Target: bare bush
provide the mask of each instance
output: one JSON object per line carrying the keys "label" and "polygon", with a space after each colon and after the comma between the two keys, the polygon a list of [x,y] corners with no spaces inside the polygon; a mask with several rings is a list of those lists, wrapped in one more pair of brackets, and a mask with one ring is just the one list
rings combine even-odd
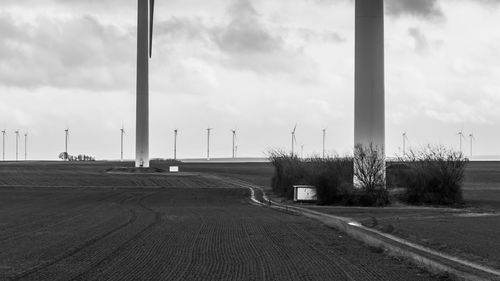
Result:
{"label": "bare bush", "polygon": [[364,146],[360,144],[356,144],[354,152],[354,170],[355,186],[367,190],[385,189],[385,160],[383,155],[383,151],[372,144],[368,146]]}
{"label": "bare bush", "polygon": [[309,184],[306,179],[306,175],[307,171],[304,166],[302,161],[295,155],[291,156],[291,155],[283,151],[277,150],[273,150],[268,152],[268,157],[275,169],[271,184],[274,192],[275,192],[279,195],[289,199],[293,199],[293,189],[292,185],[299,184]]}
{"label": "bare bush", "polygon": [[309,172],[308,175],[309,181],[312,185],[316,186],[317,190],[319,204],[333,204],[337,203],[346,204],[353,189],[352,183],[353,173],[353,163],[352,157],[335,155],[324,158],[318,157],[312,157],[307,160]]}
{"label": "bare bush", "polygon": [[304,159],[300,159],[282,151],[270,151],[268,155],[275,169],[272,181],[273,191],[280,195],[289,199],[293,199],[293,191],[292,186],[296,184],[304,184],[313,185],[317,188],[318,200],[318,204],[334,204],[351,205],[374,206],[382,206],[389,203],[387,194],[384,189],[374,190],[355,190],[353,187],[353,158],[348,156],[341,156],[335,155],[324,158],[320,157],[315,157]]}
{"label": "bare bush", "polygon": [[461,187],[463,180],[467,160],[462,153],[440,146],[433,146],[429,145],[419,150],[412,150],[405,156],[399,157],[399,161],[404,164],[403,177],[400,181],[406,189],[403,199],[412,204],[431,204],[446,205],[459,204],[463,203],[462,191]]}

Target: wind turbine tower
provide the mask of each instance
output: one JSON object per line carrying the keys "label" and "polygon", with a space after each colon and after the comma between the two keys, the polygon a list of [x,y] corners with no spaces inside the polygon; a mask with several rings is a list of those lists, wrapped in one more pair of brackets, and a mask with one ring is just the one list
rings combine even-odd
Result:
{"label": "wind turbine tower", "polygon": [[1,131],[2,135],[2,158],[4,162],[5,160],[5,141],[6,131],[5,129]]}
{"label": "wind turbine tower", "polygon": [[152,54],[153,25],[154,5],[154,0],[138,0],[137,35],[137,73],[136,90],[137,94],[136,103],[136,154],[135,167],[149,167],[149,60]]}
{"label": "wind turbine tower", "polygon": [[408,139],[406,131],[405,133],[404,131],[402,135],[403,141],[403,156],[406,156],[406,142]]}
{"label": "wind turbine tower", "polygon": [[464,135],[462,131],[460,131],[456,134],[459,136],[459,143],[460,151],[462,154],[462,140],[465,139]]}
{"label": "wind turbine tower", "polygon": [[178,129],[175,129],[174,132],[174,160],[178,159],[177,158],[177,141],[178,133]]}
{"label": "wind turbine tower", "polygon": [[[385,159],[385,91],[384,78],[385,74],[384,65],[384,0],[355,0],[355,96],[354,145],[365,147],[373,146],[378,152],[380,158]],[[360,183],[358,179],[354,179],[355,186],[360,187]]]}
{"label": "wind turbine tower", "polygon": [[24,135],[25,141],[25,145],[24,150],[25,154],[24,156],[26,162],[27,159],[27,138],[28,134],[26,132]]}
{"label": "wind turbine tower", "polygon": [[291,146],[292,150],[291,151],[291,155],[293,158],[294,154],[294,146],[296,142],[296,138],[295,135],[297,124],[296,124],[293,129],[291,133],[291,142],[292,140]]}
{"label": "wind turbine tower", "polygon": [[64,160],[68,161],[69,160],[68,149],[69,132],[69,128],[65,129],[65,157],[66,159]]}
{"label": "wind turbine tower", "polygon": [[120,157],[120,161],[124,162],[123,161],[123,154],[124,138],[125,131],[123,127],[123,125],[121,129],[120,128],[121,138],[121,144]]}
{"label": "wind turbine tower", "polygon": [[473,141],[475,141],[475,137],[474,137],[473,133],[471,133],[469,134],[470,142],[470,157],[472,157],[473,153]]}
{"label": "wind turbine tower", "polygon": [[236,129],[231,130],[232,132],[232,158],[234,159],[236,156],[236,148],[235,144],[236,140]]}
{"label": "wind turbine tower", "polygon": [[15,131],[16,145],[16,161],[18,161],[18,144],[20,136],[19,135],[19,131],[17,131],[19,130]]}
{"label": "wind turbine tower", "polygon": [[207,128],[207,160],[210,160],[210,133],[213,128]]}
{"label": "wind turbine tower", "polygon": [[322,145],[322,153],[324,159],[325,157],[325,146],[326,132],[326,128],[322,129],[323,134]]}

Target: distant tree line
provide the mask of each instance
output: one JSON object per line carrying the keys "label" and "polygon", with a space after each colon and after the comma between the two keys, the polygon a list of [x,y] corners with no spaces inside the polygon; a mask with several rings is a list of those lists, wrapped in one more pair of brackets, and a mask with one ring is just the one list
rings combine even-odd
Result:
{"label": "distant tree line", "polygon": [[95,161],[95,157],[90,156],[81,154],[77,156],[69,155],[69,154],[65,152],[61,152],[59,155],[59,159],[70,161]]}

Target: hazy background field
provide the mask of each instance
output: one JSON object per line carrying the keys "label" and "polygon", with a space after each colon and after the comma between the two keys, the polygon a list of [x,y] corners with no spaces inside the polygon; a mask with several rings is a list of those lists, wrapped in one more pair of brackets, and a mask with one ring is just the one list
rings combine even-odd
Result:
{"label": "hazy background field", "polygon": [[[350,280],[349,276],[356,280],[434,280],[435,278],[420,269],[373,250],[341,233],[307,218],[250,204],[250,190],[217,179],[213,174],[236,177],[264,185],[269,182],[273,170],[268,163],[231,164],[217,163],[198,163],[180,164],[184,173],[171,175],[132,173],[108,173],[108,169],[119,166],[132,167],[132,163],[107,162],[83,163],[59,162],[0,163],[0,262],[0,280],[153,280],[294,280],[298,276],[305,276],[303,280]],[[153,165],[167,168],[164,162]]]}
{"label": "hazy background field", "polygon": [[[105,173],[106,169],[117,167],[133,167],[133,162],[122,162],[100,161],[88,163],[73,163],[49,161],[30,161],[26,162],[0,162],[0,186],[19,185],[51,185],[55,186],[80,185],[102,185],[109,184],[113,186],[123,185],[123,177],[118,178]],[[463,187],[465,200],[467,204],[492,207],[500,209],[500,162],[494,161],[471,161],[467,165]],[[232,162],[228,162],[193,160],[179,165],[182,172],[196,172],[230,176],[269,188],[274,169],[271,164],[267,162]],[[160,161],[152,162],[152,166],[168,170],[168,164]]]}

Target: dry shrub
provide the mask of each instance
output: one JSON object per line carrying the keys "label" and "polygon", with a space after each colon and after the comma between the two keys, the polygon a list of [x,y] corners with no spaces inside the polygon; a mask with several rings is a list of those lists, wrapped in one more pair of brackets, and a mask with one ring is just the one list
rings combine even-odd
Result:
{"label": "dry shrub", "polygon": [[382,206],[388,203],[388,199],[384,199],[386,194],[385,190],[373,189],[363,189],[357,190],[353,188],[353,157],[332,156],[327,158],[315,157],[305,159],[301,159],[281,151],[274,150],[268,153],[271,162],[275,169],[272,181],[272,188],[275,193],[288,199],[293,199],[293,185],[302,184],[314,185],[317,188],[318,204],[335,204],[350,205],[373,206]]}
{"label": "dry shrub", "polygon": [[268,152],[268,157],[275,168],[271,184],[274,192],[288,199],[293,199],[293,195],[294,193],[292,185],[303,184],[308,184],[306,175],[307,171],[306,167],[298,157],[289,155],[283,151],[277,150]]}
{"label": "dry shrub", "polygon": [[384,152],[372,144],[365,146],[359,144],[355,146],[354,155],[354,174],[356,189],[352,192],[347,205],[374,206],[384,206],[390,204],[389,195],[385,187],[385,165]]}
{"label": "dry shrub", "polygon": [[311,184],[317,187],[318,201],[319,204],[333,204],[337,203],[346,204],[352,191],[353,165],[352,157],[344,157],[334,156],[325,158],[316,157],[308,159],[307,163],[309,171],[308,175],[308,179]]}
{"label": "dry shrub", "polygon": [[465,168],[467,160],[461,152],[457,152],[442,146],[431,146],[429,145],[417,151],[413,150],[398,160],[405,166],[401,171],[400,181],[406,189],[402,199],[411,204],[451,205],[463,203],[463,199],[461,186],[463,181]]}

